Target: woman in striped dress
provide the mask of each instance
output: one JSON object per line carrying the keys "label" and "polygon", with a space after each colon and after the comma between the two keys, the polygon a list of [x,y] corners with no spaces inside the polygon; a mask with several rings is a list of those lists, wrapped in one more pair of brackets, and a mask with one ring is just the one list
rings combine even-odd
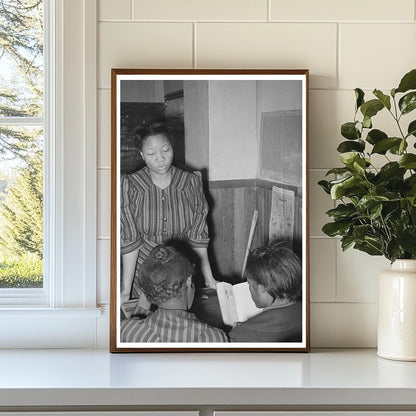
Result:
{"label": "woman in striped dress", "polygon": [[206,219],[208,211],[208,206],[203,191],[201,174],[199,172],[189,173],[179,169],[172,165],[173,157],[173,147],[163,123],[159,123],[151,126],[140,128],[139,150],[146,166],[138,171],[123,178],[121,184],[120,222],[122,263],[121,290],[121,304],[132,298],[138,298],[141,293],[137,277],[140,266],[154,247],[173,239],[187,241],[199,258],[202,272],[207,287],[215,287],[215,281],[212,274],[207,251],[209,239]]}

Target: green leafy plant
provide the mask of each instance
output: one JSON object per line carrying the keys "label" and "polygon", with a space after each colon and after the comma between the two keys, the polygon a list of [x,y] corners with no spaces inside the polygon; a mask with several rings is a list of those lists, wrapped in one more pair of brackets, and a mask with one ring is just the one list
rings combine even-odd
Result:
{"label": "green leafy plant", "polygon": [[[343,250],[352,247],[372,255],[382,255],[392,262],[398,259],[416,259],[416,156],[415,151],[416,121],[404,121],[409,116],[403,117],[416,109],[416,69],[413,69],[402,78],[397,88],[393,88],[389,95],[376,88],[373,92],[374,97],[366,102],[364,90],[358,88],[354,89],[356,97],[354,120],[343,124],[341,128],[341,134],[345,140],[340,143],[337,149],[342,167],[330,169],[325,176],[336,175],[334,180],[322,180],[318,183],[334,200],[338,201],[337,207],[326,212],[333,221],[324,225],[322,229],[325,234],[332,237],[340,236]],[[382,111],[388,112],[394,120],[395,133],[388,133],[373,127],[373,117]],[[384,165],[375,162],[377,157],[385,160]]]}

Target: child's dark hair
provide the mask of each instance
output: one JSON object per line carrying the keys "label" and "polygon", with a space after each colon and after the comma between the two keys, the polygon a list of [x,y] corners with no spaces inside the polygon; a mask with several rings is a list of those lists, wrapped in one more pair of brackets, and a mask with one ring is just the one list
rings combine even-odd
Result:
{"label": "child's dark hair", "polygon": [[302,271],[301,262],[297,255],[283,243],[279,242],[269,246],[260,247],[252,252],[248,257],[245,277],[250,279],[263,286],[266,290],[274,299],[279,298],[279,299],[286,298],[295,301],[301,297],[302,283]]}
{"label": "child's dark hair", "polygon": [[168,131],[166,123],[162,122],[158,122],[156,123],[148,124],[144,124],[138,127],[135,132],[136,136],[137,145],[140,152],[141,152],[145,142],[148,138],[152,136],[161,135],[165,136],[173,147],[173,142],[171,137]]}
{"label": "child's dark hair", "polygon": [[193,275],[193,268],[188,259],[184,257],[181,253],[174,248],[162,244],[155,247],[144,261],[139,271],[139,285],[150,302],[157,304],[163,303],[170,299],[179,295],[188,277]]}

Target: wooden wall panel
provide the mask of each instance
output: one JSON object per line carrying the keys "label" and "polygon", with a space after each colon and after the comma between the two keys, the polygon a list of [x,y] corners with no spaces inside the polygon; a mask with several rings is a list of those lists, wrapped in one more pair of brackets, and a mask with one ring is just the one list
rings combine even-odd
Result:
{"label": "wooden wall panel", "polygon": [[257,207],[257,192],[255,187],[244,187],[240,188],[232,188],[235,202],[234,219],[234,229],[230,231],[234,233],[234,270],[238,277],[241,278],[241,274],[251,225],[253,214]]}
{"label": "wooden wall panel", "polygon": [[[211,239],[209,251],[214,274],[218,280],[225,280],[235,283],[240,281],[253,213],[257,209],[259,213],[258,221],[251,248],[252,250],[260,246],[268,244],[272,186],[277,184],[254,180],[238,180],[236,181],[226,181],[210,182],[208,199],[210,207],[209,224]],[[301,226],[300,222],[301,208],[300,198],[295,192],[295,237],[294,246],[296,252],[301,245]]]}

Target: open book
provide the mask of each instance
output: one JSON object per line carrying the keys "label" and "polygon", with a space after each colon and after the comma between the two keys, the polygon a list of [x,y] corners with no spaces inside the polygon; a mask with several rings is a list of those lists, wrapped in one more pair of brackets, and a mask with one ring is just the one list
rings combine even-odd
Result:
{"label": "open book", "polygon": [[242,322],[259,313],[264,309],[257,308],[251,296],[247,282],[240,283],[235,285],[232,285],[226,282],[220,282],[216,284],[218,299],[224,324],[232,326],[237,322]]}

